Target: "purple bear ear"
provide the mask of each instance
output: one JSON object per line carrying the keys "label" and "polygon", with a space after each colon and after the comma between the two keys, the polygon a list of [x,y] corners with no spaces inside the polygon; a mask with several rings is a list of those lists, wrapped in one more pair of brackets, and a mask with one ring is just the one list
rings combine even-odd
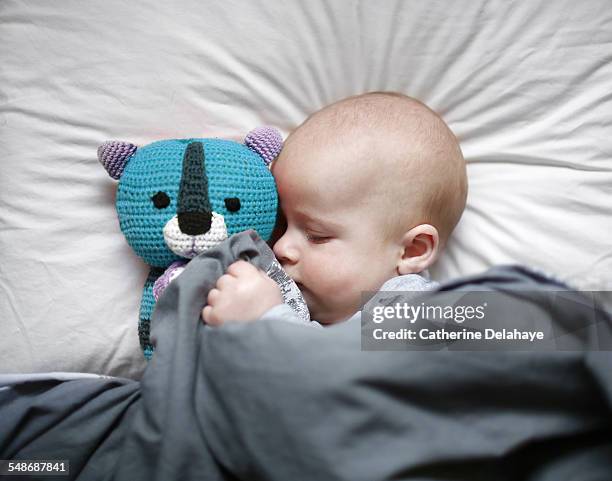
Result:
{"label": "purple bear ear", "polygon": [[107,141],[100,145],[97,151],[98,159],[113,179],[118,180],[121,176],[130,157],[136,152],[137,148],[135,145],[127,142],[117,141]]}
{"label": "purple bear ear", "polygon": [[263,160],[265,165],[269,165],[279,154],[283,145],[283,140],[279,131],[273,127],[267,126],[260,126],[250,131],[245,138],[245,145],[260,156]]}

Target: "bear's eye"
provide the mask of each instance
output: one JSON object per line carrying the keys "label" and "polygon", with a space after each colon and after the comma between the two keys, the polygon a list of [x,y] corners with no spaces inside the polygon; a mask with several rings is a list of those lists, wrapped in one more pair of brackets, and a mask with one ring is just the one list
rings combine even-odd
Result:
{"label": "bear's eye", "polygon": [[166,208],[170,203],[170,197],[164,192],[160,191],[151,198],[156,208],[161,209]]}
{"label": "bear's eye", "polygon": [[240,199],[236,197],[232,197],[234,198],[226,198],[224,199],[225,205],[228,211],[233,212],[237,212],[240,208],[241,207],[240,203]]}

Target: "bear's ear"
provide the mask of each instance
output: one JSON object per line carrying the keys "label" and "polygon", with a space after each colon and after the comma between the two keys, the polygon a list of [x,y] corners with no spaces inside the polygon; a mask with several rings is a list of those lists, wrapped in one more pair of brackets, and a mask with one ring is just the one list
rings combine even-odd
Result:
{"label": "bear's ear", "polygon": [[250,131],[245,138],[245,145],[260,156],[263,160],[266,166],[270,164],[279,154],[283,145],[283,140],[279,131],[273,127],[267,126],[260,126]]}
{"label": "bear's ear", "polygon": [[127,142],[117,141],[107,141],[99,146],[97,151],[98,159],[107,171],[111,178],[118,180],[121,176],[131,156],[136,152],[137,148],[135,145]]}

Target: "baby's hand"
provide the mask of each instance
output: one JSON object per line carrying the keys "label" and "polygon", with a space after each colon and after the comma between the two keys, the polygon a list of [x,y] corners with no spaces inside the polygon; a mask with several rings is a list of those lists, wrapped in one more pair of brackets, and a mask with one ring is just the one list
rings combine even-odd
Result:
{"label": "baby's hand", "polygon": [[255,321],[270,308],[283,303],[283,299],[278,285],[263,272],[248,262],[240,260],[229,266],[226,273],[218,279],[215,288],[210,290],[207,299],[208,304],[202,311],[202,319],[209,325],[218,326],[228,321]]}

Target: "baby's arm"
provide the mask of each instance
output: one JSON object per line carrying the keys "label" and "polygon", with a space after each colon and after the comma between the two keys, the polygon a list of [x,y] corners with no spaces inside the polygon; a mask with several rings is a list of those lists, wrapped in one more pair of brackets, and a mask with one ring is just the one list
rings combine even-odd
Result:
{"label": "baby's arm", "polygon": [[207,324],[217,326],[227,321],[241,321],[245,322],[257,320],[272,307],[283,304],[283,298],[279,286],[263,272],[248,262],[240,260],[229,266],[226,273],[218,279],[215,288],[211,289],[208,295],[207,304],[202,311],[202,318]]}

